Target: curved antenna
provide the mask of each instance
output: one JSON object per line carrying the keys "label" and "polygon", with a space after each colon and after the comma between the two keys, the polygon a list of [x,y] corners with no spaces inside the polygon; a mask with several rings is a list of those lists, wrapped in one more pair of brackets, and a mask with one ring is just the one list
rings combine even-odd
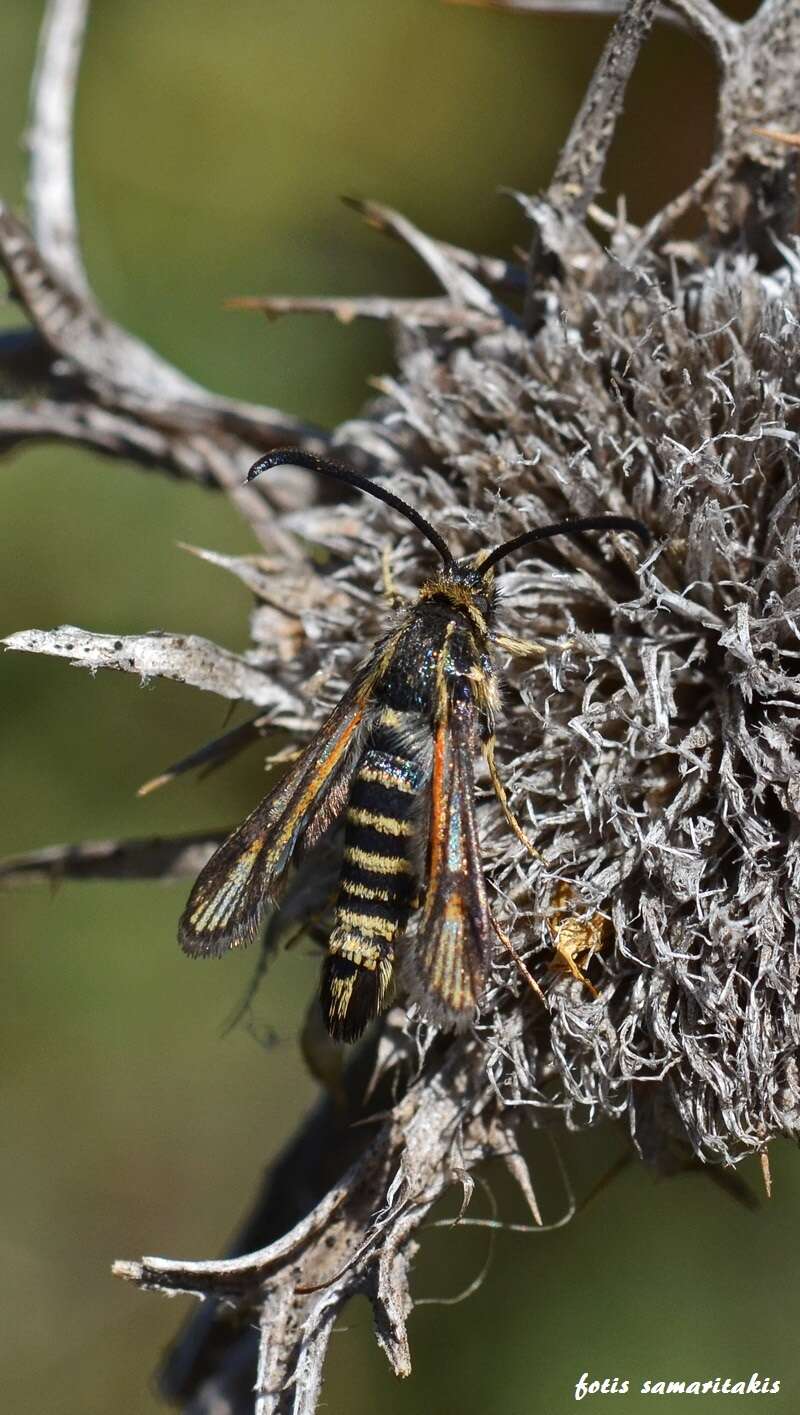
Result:
{"label": "curved antenna", "polygon": [[281,448],[258,459],[250,469],[246,479],[248,484],[263,472],[279,465],[297,466],[330,477],[369,494],[388,505],[408,519],[434,546],[446,565],[451,567],[454,563],[454,556],[444,540],[428,522],[412,507],[388,490],[353,471],[341,464],[295,448]]}
{"label": "curved antenna", "polygon": [[590,530],[629,530],[639,536],[646,547],[652,538],[649,531],[643,523],[633,518],[611,515],[599,516],[569,520],[527,531],[493,549],[478,568],[482,576],[502,558],[513,551],[531,543],[558,535],[578,534]]}

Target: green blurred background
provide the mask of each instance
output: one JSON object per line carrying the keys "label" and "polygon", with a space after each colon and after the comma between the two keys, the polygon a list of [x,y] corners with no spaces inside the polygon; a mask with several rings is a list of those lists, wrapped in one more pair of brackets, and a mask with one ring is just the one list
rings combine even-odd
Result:
{"label": "green blurred background", "polygon": [[[506,251],[526,238],[520,215],[498,186],[535,190],[545,184],[608,26],[603,21],[512,16],[415,0],[377,4],[359,0],[101,0],[92,16],[77,113],[77,182],[86,258],[97,293],[114,316],[208,386],[332,422],[358,410],[369,374],[388,368],[391,349],[381,329],[299,320],[268,325],[257,316],[223,312],[224,297],[237,293],[428,292],[430,280],[405,251],[371,232],[337,202],[342,192],[370,195],[403,209],[425,229],[475,249]],[[296,1032],[317,968],[303,949],[281,958],[259,1000],[259,1020],[277,1036],[267,1049],[243,1029],[221,1035],[251,971],[246,955],[202,967],[181,957],[173,937],[186,889],[142,884],[35,889],[3,895],[0,1228],[0,1380],[4,1410],[65,1415],[156,1411],[149,1375],[181,1309],[110,1278],[111,1259],[151,1252],[201,1257],[220,1251],[252,1194],[259,1174],[315,1095],[298,1057]],[[798,1279],[789,1223],[799,1184],[792,1150],[774,1146],[775,1198],[752,1214],[699,1176],[661,1182],[630,1166],[567,1228],[534,1237],[501,1233],[482,1290],[461,1306],[422,1306],[410,1322],[415,1375],[401,1386],[373,1347],[366,1304],[347,1310],[332,1346],[324,1408],[333,1412],[457,1411],[509,1415],[568,1411],[580,1372],[596,1377],[747,1378],[754,1369],[783,1382],[769,1409],[799,1408]],[[2,462],[0,632],[67,622],[118,633],[157,628],[199,632],[234,648],[245,645],[248,596],[235,582],[179,551],[178,539],[228,552],[254,549],[246,529],[220,496],[57,446],[23,452]],[[187,780],[143,801],[134,795],[142,780],[223,728],[221,703],[189,688],[77,673],[60,662],[6,654],[0,663],[0,849],[4,854],[64,840],[190,830],[237,820],[261,792],[258,752],[201,784]],[[676,29],[658,28],[631,86],[627,115],[607,176],[608,202],[624,189],[637,219],[692,180],[711,145],[713,68],[707,53]],[[0,193],[20,207],[25,174],[21,142],[40,5],[5,0],[0,28]],[[428,1296],[456,1294],[482,1267],[486,1233],[436,1230],[425,1237],[414,1286]],[[564,1142],[565,1160],[580,1200],[622,1150],[621,1137],[605,1129]],[[563,1207],[551,1149],[533,1149],[549,1217]],[[503,1215],[525,1218],[504,1179],[489,1175]],[[634,1393],[617,1400],[627,1412],[650,1406]],[[659,1408],[682,1410],[687,1402],[666,1397]],[[758,1191],[758,1169],[742,1169]]]}

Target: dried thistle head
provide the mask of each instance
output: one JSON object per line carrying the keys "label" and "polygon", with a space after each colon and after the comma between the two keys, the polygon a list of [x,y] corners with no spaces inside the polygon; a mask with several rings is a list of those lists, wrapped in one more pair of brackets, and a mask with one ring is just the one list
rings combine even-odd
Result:
{"label": "dried thistle head", "polygon": [[[601,913],[611,921],[611,939],[591,968],[599,998],[567,975],[549,984],[551,1015],[547,1037],[521,1001],[515,965],[499,957],[479,1032],[499,1090],[517,1102],[547,1093],[575,1125],[624,1112],[647,1153],[679,1136],[706,1158],[729,1162],[796,1126],[797,991],[795,849],[791,827],[800,785],[796,757],[798,567],[796,406],[798,302],[793,268],[765,276],[746,258],[732,256],[701,265],[672,292],[665,291],[663,262],[610,263],[600,288],[573,282],[560,311],[530,339],[516,327],[456,340],[408,329],[398,339],[398,376],[384,382],[369,426],[373,453],[383,440],[391,484],[466,554],[567,514],[635,514],[652,529],[656,546],[643,560],[621,539],[528,550],[499,573],[502,627],[511,635],[551,639],[554,648],[546,663],[507,664],[498,753],[513,805],[546,858],[537,864],[510,833],[489,791],[479,806],[486,871],[501,922],[519,950],[545,964],[553,947],[548,922],[559,880],[573,886],[576,918]],[[331,553],[332,597],[301,611],[302,641],[291,661],[279,661],[254,625],[257,645],[284,689],[301,697],[312,683],[310,713],[321,716],[387,622],[380,592],[381,553],[389,544],[397,586],[410,595],[428,571],[429,548],[382,505],[363,499],[294,516],[289,523]],[[654,1087],[659,1095],[661,1141],[654,1139],[649,1114]],[[509,1028],[527,1038],[508,1063]]]}

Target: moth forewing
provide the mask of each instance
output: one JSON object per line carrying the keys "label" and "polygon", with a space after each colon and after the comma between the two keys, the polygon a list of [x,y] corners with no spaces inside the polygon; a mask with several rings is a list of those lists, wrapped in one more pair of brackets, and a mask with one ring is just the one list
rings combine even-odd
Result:
{"label": "moth forewing", "polygon": [[275,898],[294,851],[317,818],[323,817],[326,829],[346,801],[348,783],[358,760],[360,730],[369,714],[372,692],[384,665],[386,646],[381,645],[285,776],[217,850],[198,876],[179,924],[179,941],[185,952],[197,956],[214,956],[233,946],[251,941],[258,929],[269,901]]}
{"label": "moth forewing", "polygon": [[475,810],[474,764],[478,721],[474,682],[470,674],[451,678],[444,695],[444,709],[436,726],[431,777],[427,885],[422,911],[409,954],[408,969],[410,992],[420,1003],[425,1016],[445,1026],[464,1027],[473,1019],[486,985],[492,950],[492,924],[484,880]]}

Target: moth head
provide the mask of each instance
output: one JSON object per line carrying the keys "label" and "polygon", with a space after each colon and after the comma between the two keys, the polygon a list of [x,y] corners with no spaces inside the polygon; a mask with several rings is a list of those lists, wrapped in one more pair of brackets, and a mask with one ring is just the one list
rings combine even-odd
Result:
{"label": "moth head", "polygon": [[484,574],[483,565],[490,553],[484,548],[474,556],[454,561],[452,572],[452,577],[466,592],[478,615],[487,621],[491,620],[495,610],[497,598],[494,571],[490,568]]}
{"label": "moth head", "polygon": [[469,617],[478,633],[484,637],[488,634],[494,615],[496,596],[493,573],[483,574],[480,564],[488,552],[484,551],[477,556],[451,560],[440,572],[425,583],[420,590],[420,599],[436,601],[462,611]]}

